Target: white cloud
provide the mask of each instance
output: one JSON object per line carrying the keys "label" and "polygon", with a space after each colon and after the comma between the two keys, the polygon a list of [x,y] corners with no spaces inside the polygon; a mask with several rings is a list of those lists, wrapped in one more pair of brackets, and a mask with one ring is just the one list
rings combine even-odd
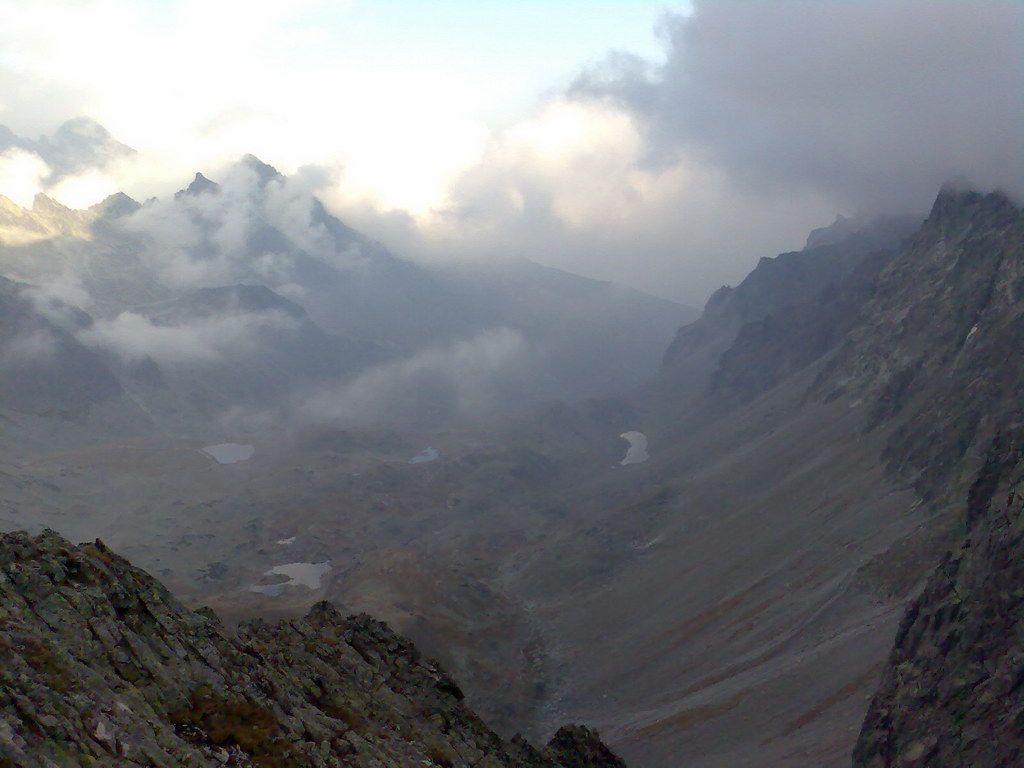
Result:
{"label": "white cloud", "polygon": [[12,148],[0,153],[0,193],[7,197],[22,207],[30,208],[36,194],[44,190],[43,180],[49,175],[49,167],[38,155],[19,148]]}
{"label": "white cloud", "polygon": [[15,369],[28,365],[44,363],[52,359],[56,355],[58,341],[49,330],[41,328],[17,335],[0,348],[0,366]]}
{"label": "white cloud", "polygon": [[304,395],[293,402],[293,418],[304,423],[336,422],[348,425],[360,425],[383,421],[394,423],[423,417],[422,408],[439,405],[460,414],[483,413],[493,409],[502,394],[498,382],[507,381],[509,375],[524,364],[526,345],[518,331],[500,328],[488,330],[448,346],[423,350],[406,359],[370,368],[350,383]]}
{"label": "white cloud", "polygon": [[135,362],[150,357],[159,364],[217,363],[223,359],[226,353],[253,350],[258,343],[258,333],[264,330],[281,330],[295,327],[296,319],[278,310],[255,313],[228,313],[199,319],[175,326],[159,325],[144,316],[130,312],[122,313],[112,320],[100,320],[77,334],[78,339],[88,346],[110,352],[127,362]]}
{"label": "white cloud", "polygon": [[[295,284],[296,253],[302,252],[337,267],[352,266],[361,256],[354,244],[339,246],[321,222],[313,219],[315,201],[311,190],[325,178],[313,169],[304,169],[292,177],[271,179],[264,184],[250,165],[241,162],[226,171],[217,190],[152,201],[122,221],[125,229],[141,238],[147,250],[146,257],[164,281],[176,289],[188,289],[256,280],[275,288]],[[264,241],[267,226],[275,228],[284,240]]]}

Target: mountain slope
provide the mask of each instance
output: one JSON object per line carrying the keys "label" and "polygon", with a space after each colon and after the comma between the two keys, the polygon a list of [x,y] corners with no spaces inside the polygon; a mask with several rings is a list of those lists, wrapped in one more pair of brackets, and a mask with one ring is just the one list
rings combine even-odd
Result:
{"label": "mountain slope", "polygon": [[127,766],[214,766],[228,764],[266,768],[343,766],[529,766],[540,768],[624,768],[587,728],[563,728],[541,754],[522,742],[507,745],[462,704],[462,691],[442,670],[382,624],[364,616],[344,618],[328,603],[317,603],[304,619],[269,625],[258,621],[241,627],[237,637],[228,637],[210,611],[186,611],[159,583],[98,543],[76,547],[49,531],[35,538],[13,533],[0,537],[0,764],[31,768],[60,764]]}
{"label": "mountain slope", "polygon": [[969,495],[965,519],[966,537],[936,568],[922,593],[908,606],[877,692],[871,704],[853,755],[855,767],[915,766],[1014,766],[1024,760],[1024,676],[1021,665],[1024,645],[1024,430],[1007,427],[996,439]]}
{"label": "mountain slope", "polygon": [[1002,196],[945,190],[916,235],[895,254],[866,259],[815,297],[780,307],[739,329],[700,393],[673,402],[641,401],[636,410],[639,429],[648,430],[650,461],[589,482],[560,500],[574,511],[574,523],[547,535],[518,570],[519,587],[547,621],[548,640],[579,673],[569,674],[556,687],[551,710],[595,721],[629,760],[668,767],[683,759],[694,766],[841,765],[848,761],[858,725],[908,599],[956,535],[956,508],[1002,415],[1024,410],[1020,357],[1024,310],[1021,211]]}
{"label": "mountain slope", "polygon": [[759,322],[783,309],[816,301],[823,290],[846,280],[866,258],[892,252],[919,226],[919,220],[905,217],[880,217],[872,220],[840,218],[834,224],[811,232],[802,251],[781,254],[774,258],[762,258],[752,272],[736,287],[724,286],[710,297],[700,318],[679,330],[664,355],[661,380],[668,397],[677,401],[685,401],[701,393],[718,365],[721,354],[730,348],[741,328],[747,324]]}
{"label": "mountain slope", "polygon": [[[60,415],[73,418],[85,418],[91,406],[114,400],[124,394],[121,386],[102,358],[77,341],[73,334],[53,321],[37,308],[26,287],[0,277],[0,408],[42,415]],[[75,313],[71,308],[62,307],[71,325],[82,327],[92,321],[83,313]]]}

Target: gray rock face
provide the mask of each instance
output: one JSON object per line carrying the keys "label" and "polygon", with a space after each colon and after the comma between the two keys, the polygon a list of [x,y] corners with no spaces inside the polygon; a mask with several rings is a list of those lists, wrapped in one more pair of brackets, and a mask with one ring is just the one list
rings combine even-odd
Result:
{"label": "gray rock face", "polygon": [[74,546],[51,531],[34,538],[18,533],[0,536],[0,765],[39,768],[58,766],[260,766],[264,768],[346,766],[383,767],[536,765],[540,768],[618,768],[623,765],[590,731],[578,728],[563,729],[543,753],[520,741],[507,745],[465,706],[459,685],[408,642],[366,615],[344,618],[329,602],[316,604],[305,618],[271,625],[258,620],[241,626],[236,637],[227,635],[211,611],[188,612],[157,581],[108,550],[102,543]]}
{"label": "gray rock face", "polygon": [[996,416],[1024,408],[1024,372],[1018,354],[1024,347],[1024,213],[1003,195],[944,190],[936,200],[930,215],[912,241],[882,271],[857,323],[815,385],[816,394],[827,399],[854,392],[866,407],[866,426],[869,430],[888,421],[900,424],[885,450],[892,470],[928,497],[941,493],[971,445],[986,445],[997,427]]}
{"label": "gray rock face", "polygon": [[723,353],[728,350],[744,325],[760,322],[788,308],[817,302],[823,291],[848,279],[868,257],[881,252],[892,252],[918,227],[919,221],[907,218],[885,217],[874,220],[839,219],[833,225],[811,232],[804,250],[761,259],[753,271],[736,287],[724,286],[712,295],[698,320],[680,329],[664,356],[662,378],[679,399],[698,395],[708,383]]}
{"label": "gray rock face", "polygon": [[967,505],[966,536],[959,549],[946,555],[922,593],[909,607],[899,629],[892,655],[864,723],[854,754],[854,766],[868,768],[895,766],[1018,766],[1024,761],[1024,469],[1024,430],[1018,429],[999,435],[971,491]]}

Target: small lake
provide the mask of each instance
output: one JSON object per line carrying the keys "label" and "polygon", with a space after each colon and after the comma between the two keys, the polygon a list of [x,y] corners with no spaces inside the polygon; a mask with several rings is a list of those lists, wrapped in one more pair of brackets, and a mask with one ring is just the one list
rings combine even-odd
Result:
{"label": "small lake", "polygon": [[429,446],[411,459],[407,463],[414,464],[424,463],[433,461],[439,458],[439,454],[436,448]]}
{"label": "small lake", "polygon": [[626,440],[630,445],[624,457],[619,464],[623,466],[641,463],[647,461],[649,457],[647,449],[647,439],[645,435],[638,431],[628,431],[619,436]]}
{"label": "small lake", "polygon": [[235,443],[225,443],[204,447],[202,451],[213,458],[220,464],[232,464],[248,460],[254,455],[255,449],[253,445],[243,445]]}
{"label": "small lake", "polygon": [[278,596],[285,587],[296,586],[304,586],[312,590],[319,589],[322,579],[332,569],[328,560],[320,563],[292,563],[276,566],[265,572],[264,576],[278,575],[287,577],[287,581],[263,585],[254,585],[249,587],[249,591],[272,596]]}

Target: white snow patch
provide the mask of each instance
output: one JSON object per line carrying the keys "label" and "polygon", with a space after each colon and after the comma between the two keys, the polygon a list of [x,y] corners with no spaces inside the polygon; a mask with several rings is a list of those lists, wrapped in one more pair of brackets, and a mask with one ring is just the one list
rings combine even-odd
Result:
{"label": "white snow patch", "polygon": [[202,451],[213,458],[220,464],[232,464],[248,460],[254,455],[255,449],[253,445],[243,445],[235,443],[225,443],[204,447]]}
{"label": "white snow patch", "polygon": [[631,431],[620,434],[620,437],[628,441],[630,445],[624,457],[619,464],[623,466],[640,463],[647,461],[649,457],[647,449],[647,439],[645,435],[638,431]]}
{"label": "white snow patch", "polygon": [[436,448],[429,446],[408,461],[411,464],[416,464],[430,462],[439,458],[439,454]]}

